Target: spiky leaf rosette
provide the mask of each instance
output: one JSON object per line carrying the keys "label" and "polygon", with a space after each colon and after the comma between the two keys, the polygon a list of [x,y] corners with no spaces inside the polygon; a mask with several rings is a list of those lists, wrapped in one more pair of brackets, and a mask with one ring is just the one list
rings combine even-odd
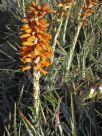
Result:
{"label": "spiky leaf rosette", "polygon": [[51,12],[50,8],[49,8],[48,4],[44,4],[43,6],[38,6],[33,1],[27,10],[26,17],[22,19],[23,24],[20,30],[22,33],[20,37],[21,38],[22,46],[20,49],[21,51],[21,60],[23,64],[23,66],[21,68],[22,71],[24,71],[28,70],[32,68],[34,68],[35,71],[39,71],[43,74],[46,75],[48,72],[44,70],[44,68],[49,66],[50,65],[50,61],[52,54],[52,48],[49,44],[49,43],[51,39],[52,38],[50,34],[46,32],[48,28],[49,25],[46,19],[45,20],[45,15]]}

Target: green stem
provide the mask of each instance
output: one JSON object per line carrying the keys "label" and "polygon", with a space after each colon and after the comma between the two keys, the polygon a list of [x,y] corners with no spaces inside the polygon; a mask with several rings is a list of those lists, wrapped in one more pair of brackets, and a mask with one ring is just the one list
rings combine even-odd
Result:
{"label": "green stem", "polygon": [[[65,43],[65,39],[67,28],[68,23],[69,19],[69,17],[68,15],[66,19],[65,22],[64,26],[63,39],[64,44]],[[68,14],[70,13],[71,7],[68,11]]]}
{"label": "green stem", "polygon": [[72,45],[70,48],[70,54],[68,59],[67,68],[66,67],[67,75],[69,73],[71,66],[71,65],[73,58],[76,45],[78,38],[82,25],[82,23],[79,23],[76,34],[75,35]]}
{"label": "green stem", "polygon": [[72,126],[72,136],[77,136],[76,121],[75,116],[75,112],[74,105],[72,92],[70,93],[71,97],[71,108],[72,120],[71,124]]}
{"label": "green stem", "polygon": [[[56,31],[56,34],[53,41],[53,47],[52,45],[53,49],[53,53],[54,51],[55,53],[55,49],[57,41],[61,28],[63,21],[63,12],[60,19],[61,21]],[[53,55],[51,61],[52,63],[54,58],[54,52]]]}

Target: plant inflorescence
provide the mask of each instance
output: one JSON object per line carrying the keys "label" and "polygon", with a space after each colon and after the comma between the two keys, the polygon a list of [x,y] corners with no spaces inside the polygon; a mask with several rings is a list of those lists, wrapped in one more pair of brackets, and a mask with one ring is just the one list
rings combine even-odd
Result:
{"label": "plant inflorescence", "polygon": [[39,71],[45,75],[48,73],[48,72],[44,70],[44,67],[48,67],[50,64],[50,59],[52,55],[52,49],[50,45],[49,44],[52,37],[48,32],[46,32],[49,25],[46,19],[44,18],[46,14],[51,13],[51,11],[48,5],[49,4],[42,5],[44,6],[37,6],[33,1],[27,10],[27,12],[26,17],[22,19],[23,24],[20,30],[22,33],[20,37],[22,42],[22,47],[20,48],[21,52],[21,61],[22,61],[24,65],[21,67],[22,71],[25,71],[34,67],[35,72],[36,71]]}

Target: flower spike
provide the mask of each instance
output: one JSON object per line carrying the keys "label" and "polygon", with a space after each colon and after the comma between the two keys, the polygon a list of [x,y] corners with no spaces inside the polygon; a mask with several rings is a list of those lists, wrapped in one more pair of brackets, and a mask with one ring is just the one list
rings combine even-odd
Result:
{"label": "flower spike", "polygon": [[[23,64],[21,68],[22,71],[24,71],[28,70],[32,68],[34,68],[35,71],[39,71],[43,74],[46,75],[48,72],[43,69],[51,64],[50,61],[53,51],[52,52],[52,47],[50,45],[50,41],[52,38],[52,36],[48,33],[46,32],[49,25],[46,19],[44,18],[46,14],[53,12],[50,9],[48,4],[44,4],[43,6],[37,6],[33,1],[27,10],[27,12],[26,17],[22,19],[22,23],[23,23],[22,27],[20,29],[21,33],[22,33],[20,37],[22,43],[22,47],[20,48],[21,52],[21,60]],[[37,58],[39,58],[39,61],[36,63]]]}

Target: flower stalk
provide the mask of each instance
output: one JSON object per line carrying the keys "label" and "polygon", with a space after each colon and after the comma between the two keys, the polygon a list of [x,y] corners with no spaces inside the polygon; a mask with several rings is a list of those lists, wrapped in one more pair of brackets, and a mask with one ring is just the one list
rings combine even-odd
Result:
{"label": "flower stalk", "polygon": [[[64,31],[62,39],[65,44],[65,38],[67,26],[69,18],[69,14],[71,9],[73,5],[73,0],[68,0],[64,2],[59,2],[58,7],[59,5],[59,7],[58,11],[55,12],[57,16],[59,21],[57,22],[59,22],[56,30],[56,33],[53,40],[53,47],[52,45],[53,49],[53,52],[55,52],[55,50],[57,42],[60,32],[62,26],[64,21],[64,17],[67,17],[65,23]],[[51,60],[52,63],[54,58],[54,53]]]}
{"label": "flower stalk", "polygon": [[39,82],[41,74],[45,75],[48,73],[45,69],[45,68],[50,66],[51,64],[50,60],[52,56],[52,48],[49,43],[52,38],[52,37],[47,31],[47,29],[49,25],[46,19],[44,18],[47,14],[52,12],[50,9],[48,4],[45,4],[41,6],[37,5],[33,2],[30,5],[27,10],[26,17],[22,19],[22,22],[23,24],[20,30],[21,32],[21,37],[20,35],[22,45],[20,49],[21,51],[21,58],[22,64],[21,69],[23,72],[28,70],[32,69],[33,73],[33,91],[34,103],[34,107],[36,115],[39,115],[39,110],[40,100],[39,96],[40,94],[40,86]]}
{"label": "flower stalk", "polygon": [[73,42],[71,47],[70,48],[70,52],[67,64],[67,69],[66,67],[67,75],[69,73],[71,66],[72,60],[73,62],[74,53],[75,49],[79,34],[80,34],[80,31],[83,26],[87,26],[88,24],[88,16],[89,18],[92,14],[93,12],[94,14],[94,8],[93,10],[94,6],[96,6],[98,4],[98,0],[86,0],[84,4],[83,4],[79,13],[77,14],[79,15],[78,18],[79,23],[77,29]]}
{"label": "flower stalk", "polygon": [[[34,102],[35,114],[38,115],[39,115],[39,111],[40,101],[39,95],[40,97],[40,82],[39,84],[41,73],[39,71],[35,71],[35,67],[33,70],[33,94]],[[38,63],[40,59],[39,57],[36,59],[36,63]]]}

